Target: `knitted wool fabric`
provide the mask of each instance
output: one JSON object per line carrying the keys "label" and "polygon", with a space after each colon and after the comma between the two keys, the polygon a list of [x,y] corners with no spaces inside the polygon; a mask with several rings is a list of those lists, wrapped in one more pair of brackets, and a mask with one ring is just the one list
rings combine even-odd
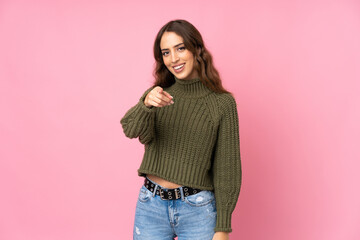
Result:
{"label": "knitted wool fabric", "polygon": [[127,111],[120,121],[125,135],[129,138],[139,138],[145,150],[141,164],[137,175],[143,177],[147,174],[152,174],[177,184],[205,190],[213,190],[215,195],[217,212],[217,217],[215,231],[232,232],[231,223],[231,217],[239,196],[242,177],[240,154],[239,126],[236,101],[229,93],[215,93],[208,88],[197,78],[186,80],[175,78],[175,83],[169,87],[163,89],[173,96],[174,104],[162,107],[147,107],[144,103],[145,97],[154,87],[148,88],[140,98],[138,103]]}

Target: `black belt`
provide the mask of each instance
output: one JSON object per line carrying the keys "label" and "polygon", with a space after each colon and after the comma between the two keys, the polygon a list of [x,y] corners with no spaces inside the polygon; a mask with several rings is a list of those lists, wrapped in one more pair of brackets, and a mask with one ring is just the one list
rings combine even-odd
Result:
{"label": "black belt", "polygon": [[[168,190],[166,190],[158,185],[158,186],[156,189],[156,195],[159,195],[162,200],[175,200],[181,198],[181,195],[180,188],[166,189]],[[203,190],[200,189],[183,186],[182,187],[184,194],[185,197],[188,196],[195,194]],[[144,185],[147,189],[153,193],[155,190],[155,185],[149,178],[145,177]]]}

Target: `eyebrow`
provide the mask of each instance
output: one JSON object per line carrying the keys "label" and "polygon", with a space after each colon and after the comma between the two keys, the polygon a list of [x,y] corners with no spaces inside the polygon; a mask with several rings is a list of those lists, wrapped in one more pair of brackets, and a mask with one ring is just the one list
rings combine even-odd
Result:
{"label": "eyebrow", "polygon": [[[180,43],[176,45],[175,44],[174,48],[182,44],[183,44],[185,43]],[[170,50],[166,48],[167,49],[161,49],[161,51],[166,50]]]}

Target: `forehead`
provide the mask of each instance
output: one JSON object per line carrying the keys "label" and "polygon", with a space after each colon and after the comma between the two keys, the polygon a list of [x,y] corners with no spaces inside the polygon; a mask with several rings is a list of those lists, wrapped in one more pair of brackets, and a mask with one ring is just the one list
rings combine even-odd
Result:
{"label": "forehead", "polygon": [[160,47],[161,49],[166,48],[171,48],[178,44],[183,42],[183,38],[175,33],[173,32],[165,32],[162,36],[160,43]]}

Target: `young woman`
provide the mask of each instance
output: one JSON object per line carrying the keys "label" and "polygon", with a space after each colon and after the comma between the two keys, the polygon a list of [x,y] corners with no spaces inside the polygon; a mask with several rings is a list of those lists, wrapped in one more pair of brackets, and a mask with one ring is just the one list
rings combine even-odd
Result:
{"label": "young woman", "polygon": [[127,138],[138,138],[145,147],[145,152],[137,175],[145,178],[140,190],[136,207],[133,233],[134,239],[149,240],[173,240],[177,235],[179,240],[227,240],[231,231],[231,217],[239,196],[242,176],[239,141],[239,127],[236,102],[232,94],[223,88],[218,72],[213,65],[212,56],[206,48],[199,32],[192,24],[184,20],[175,20],[169,22],[161,28],[156,37],[153,50],[157,66],[154,71],[155,83],[143,93],[136,105],[129,109],[120,121]]}

